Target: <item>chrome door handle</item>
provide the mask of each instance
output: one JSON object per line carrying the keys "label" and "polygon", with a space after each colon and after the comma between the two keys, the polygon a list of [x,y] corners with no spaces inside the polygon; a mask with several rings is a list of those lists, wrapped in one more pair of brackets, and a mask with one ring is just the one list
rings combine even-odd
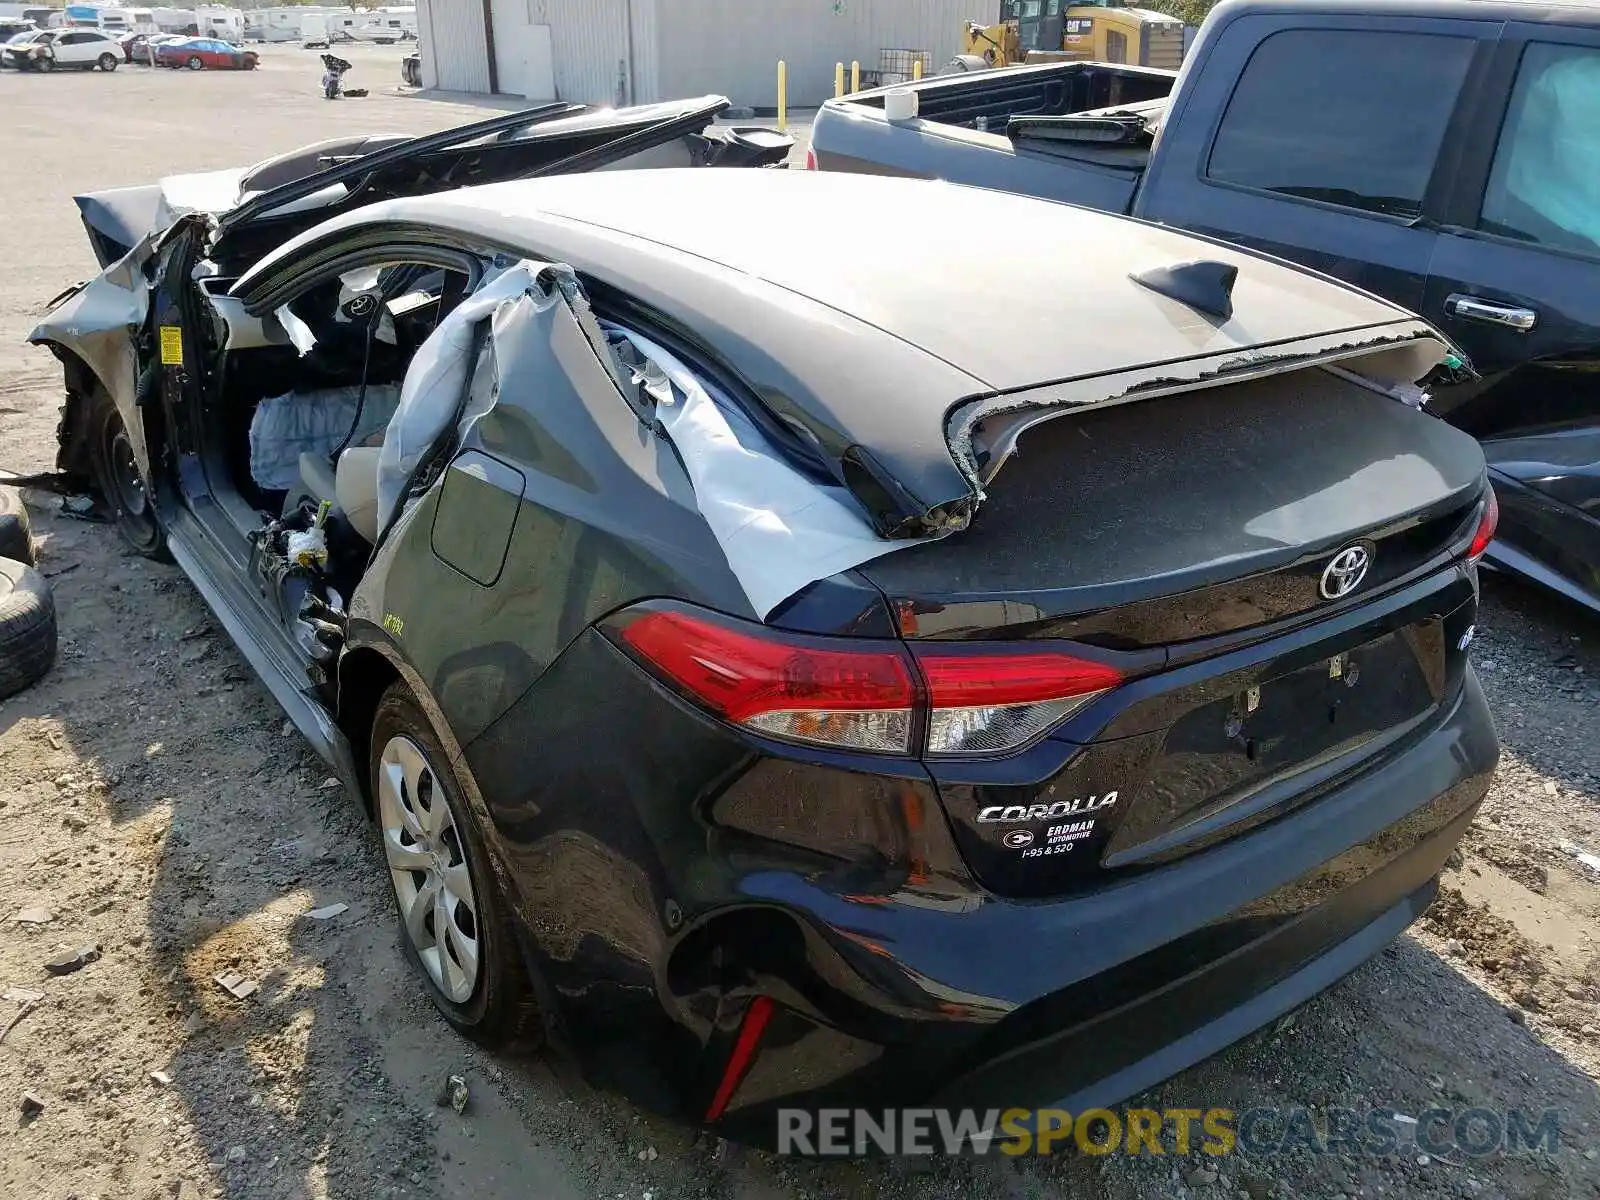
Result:
{"label": "chrome door handle", "polygon": [[1447,313],[1464,318],[1502,326],[1521,332],[1527,332],[1533,329],[1537,321],[1537,312],[1530,309],[1483,300],[1469,295],[1459,293],[1448,296],[1444,306]]}

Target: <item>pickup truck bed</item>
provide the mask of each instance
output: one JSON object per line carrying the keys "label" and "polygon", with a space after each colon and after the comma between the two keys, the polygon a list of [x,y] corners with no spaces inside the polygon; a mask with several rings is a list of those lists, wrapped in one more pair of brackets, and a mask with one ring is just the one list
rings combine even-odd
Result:
{"label": "pickup truck bed", "polygon": [[[943,77],[918,84],[919,117],[909,124],[920,136],[908,137],[906,125],[891,124],[882,116],[885,89],[851,96],[846,104],[828,111],[826,145],[817,147],[817,165],[823,169],[920,176],[1059,199],[1064,189],[1063,171],[1082,172],[1069,181],[1074,201],[1108,211],[1126,211],[1150,156],[1150,135],[1106,143],[1053,123],[1064,117],[1123,116],[1154,130],[1178,75],[1173,71],[1073,61]],[[860,114],[853,120],[835,120],[857,108]]]}

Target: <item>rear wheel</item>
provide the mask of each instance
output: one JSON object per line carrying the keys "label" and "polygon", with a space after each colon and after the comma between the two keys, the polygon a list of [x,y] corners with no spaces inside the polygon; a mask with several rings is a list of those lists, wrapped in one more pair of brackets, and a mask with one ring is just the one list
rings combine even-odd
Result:
{"label": "rear wheel", "polygon": [[104,53],[99,57],[98,62],[99,69],[104,72],[114,72],[118,65],[118,60],[112,53]]}
{"label": "rear wheel", "polygon": [[393,684],[380,700],[372,728],[370,774],[375,813],[398,910],[405,954],[420,969],[432,1000],[444,1017],[461,1032],[488,1046],[532,1049],[541,1039],[542,1026],[488,854],[449,760],[417,703],[403,683]]}
{"label": "rear wheel", "polygon": [[189,70],[196,71],[204,69],[204,61],[198,56],[190,56],[187,61],[186,65]]}
{"label": "rear wheel", "polygon": [[131,442],[120,414],[109,396],[97,390],[91,414],[91,467],[94,479],[106,503],[112,508],[117,529],[126,544],[143,556],[168,562],[165,537],[139,470]]}

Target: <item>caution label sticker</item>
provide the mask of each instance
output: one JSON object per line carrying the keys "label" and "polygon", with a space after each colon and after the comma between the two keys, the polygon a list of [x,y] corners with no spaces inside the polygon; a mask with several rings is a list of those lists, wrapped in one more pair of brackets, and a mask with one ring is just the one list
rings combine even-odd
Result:
{"label": "caution label sticker", "polygon": [[181,328],[177,326],[161,326],[159,330],[161,365],[166,366],[183,366],[183,345]]}

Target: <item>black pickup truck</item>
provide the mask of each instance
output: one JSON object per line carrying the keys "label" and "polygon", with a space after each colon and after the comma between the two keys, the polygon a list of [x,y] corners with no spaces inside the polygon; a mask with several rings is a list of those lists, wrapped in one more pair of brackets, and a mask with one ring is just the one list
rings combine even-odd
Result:
{"label": "black pickup truck", "polygon": [[[917,116],[892,121],[884,109],[888,88],[829,101],[814,120],[808,167],[919,176],[1006,190],[1120,212],[1239,244],[1325,272],[1417,311],[1454,340],[1471,367],[1432,391],[1431,410],[1482,441],[1502,506],[1501,531],[1489,558],[1600,612],[1600,7],[1489,0],[1228,0],[1211,13],[1180,73],[1096,63],[1051,64],[936,77],[915,84]],[[1005,257],[1029,255],[1028,229],[951,231],[952,253],[982,270],[1004,270]]]}

